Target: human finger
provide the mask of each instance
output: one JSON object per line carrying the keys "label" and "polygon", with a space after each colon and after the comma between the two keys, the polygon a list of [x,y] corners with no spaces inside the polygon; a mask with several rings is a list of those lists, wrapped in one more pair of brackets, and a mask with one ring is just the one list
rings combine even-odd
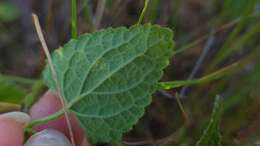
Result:
{"label": "human finger", "polygon": [[[49,91],[43,95],[43,97],[31,108],[30,113],[32,119],[36,119],[45,117],[54,113],[58,111],[62,108],[62,105],[60,100],[57,94],[53,92]],[[34,127],[37,131],[39,131],[50,128],[53,129],[55,129],[63,133],[69,138],[70,136],[68,126],[66,120],[64,116],[61,117],[54,121],[52,121],[46,124],[41,125]],[[81,128],[77,119],[73,113],[69,113],[69,118],[72,126],[72,130],[74,137],[75,142],[77,146],[80,146],[83,140],[84,136],[84,130]]]}

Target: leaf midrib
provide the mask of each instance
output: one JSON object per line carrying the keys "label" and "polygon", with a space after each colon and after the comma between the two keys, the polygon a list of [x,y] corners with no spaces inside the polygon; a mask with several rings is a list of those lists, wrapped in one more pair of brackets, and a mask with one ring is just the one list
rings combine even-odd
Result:
{"label": "leaf midrib", "polygon": [[[127,41],[126,41],[115,47],[112,47],[108,49],[102,53],[98,56],[97,57],[92,63],[90,66],[88,71],[82,82],[80,88],[81,86],[81,88],[77,94],[78,95],[82,94],[84,88],[84,84],[86,81],[92,68],[98,61],[99,60],[106,54],[111,51],[120,47],[126,44],[127,44],[135,38],[139,33],[136,34],[131,37],[133,38],[131,38]],[[85,47],[86,49],[86,46]]]}
{"label": "leaf midrib", "polygon": [[[139,106],[135,104],[130,104],[132,105],[127,108],[122,109],[119,111],[113,114],[109,114],[105,116],[98,115],[88,114],[83,114],[78,112],[74,110],[71,110],[74,112],[78,115],[82,117],[97,118],[108,118],[118,115],[123,112],[128,110],[134,106]],[[148,75],[155,69],[152,69],[152,70],[146,73],[147,74],[143,77],[144,78],[137,83],[139,84],[133,84],[135,85],[130,87],[132,88],[125,89],[124,91],[121,91],[122,93],[126,91],[136,87],[141,83],[144,81],[147,76]],[[89,95],[93,94],[96,95],[101,95],[103,94],[99,94],[91,93],[91,94],[87,94]],[[111,93],[109,94],[113,94],[115,93]],[[116,93],[114,94],[118,94],[120,93]]]}
{"label": "leaf midrib", "polygon": [[[159,40],[149,46],[147,46],[144,52],[145,53],[140,53],[140,54],[135,56],[131,59],[128,59],[130,60],[120,66],[116,69],[107,75],[108,76],[104,78],[104,79],[99,82],[101,83],[99,83],[88,91],[82,94],[70,101],[70,103],[68,105],[69,108],[79,101],[83,98],[88,95],[96,89],[105,81],[112,76],[112,75],[120,70],[126,66],[134,60],[139,57],[144,56],[147,51],[150,48],[162,41],[164,41],[163,39],[159,39]],[[147,35],[148,36],[149,36],[151,29],[151,27],[150,27],[148,32]]]}

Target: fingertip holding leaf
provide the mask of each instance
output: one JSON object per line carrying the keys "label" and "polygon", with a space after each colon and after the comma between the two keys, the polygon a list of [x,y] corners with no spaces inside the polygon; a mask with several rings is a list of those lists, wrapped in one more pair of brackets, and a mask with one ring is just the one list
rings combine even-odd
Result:
{"label": "fingertip holding leaf", "polygon": [[20,123],[19,123],[13,118],[9,116],[2,116],[1,114],[0,119],[0,146],[21,146],[23,144],[24,132],[23,125]]}
{"label": "fingertip holding leaf", "polygon": [[24,127],[30,123],[31,119],[31,118],[27,113],[21,112],[10,112],[6,113],[2,114],[1,113],[0,118],[7,118],[15,120],[16,122],[24,126]]}
{"label": "fingertip holding leaf", "polygon": [[35,134],[29,138],[25,145],[26,146],[72,146],[72,145],[68,139],[67,139],[65,135],[64,135],[60,132],[56,130],[50,129],[46,129],[42,131]]}
{"label": "fingertip holding leaf", "polygon": [[[45,117],[54,113],[58,111],[62,108],[62,105],[60,100],[58,96],[55,92],[49,91],[45,93],[36,104],[34,104],[30,110],[30,114],[32,117],[32,119],[37,119]],[[45,124],[38,125],[33,127],[36,131],[41,131],[45,129],[54,129],[59,131],[66,135],[68,137],[70,136],[69,133],[68,127],[64,116],[61,117],[53,121],[51,121]],[[80,126],[78,122],[78,121],[73,113],[71,113],[70,112],[69,117],[71,121],[74,138],[77,145],[79,145],[81,144],[84,137],[84,131]]]}
{"label": "fingertip holding leaf", "polygon": [[[58,81],[61,85],[61,93],[68,105],[71,111],[74,112],[84,128],[92,143],[119,141],[124,133],[131,129],[132,127],[144,113],[144,108],[151,103],[151,95],[157,88],[157,84],[162,75],[164,68],[169,64],[169,60],[173,53],[173,34],[171,30],[157,25],[145,24],[147,25],[137,25],[133,26],[128,29],[124,27],[114,28],[110,28],[91,34],[82,35],[78,39],[74,39],[67,43],[64,47],[59,49],[52,54],[52,58]],[[54,81],[52,80],[50,68],[47,66],[44,72],[44,81],[51,90],[56,90]]]}

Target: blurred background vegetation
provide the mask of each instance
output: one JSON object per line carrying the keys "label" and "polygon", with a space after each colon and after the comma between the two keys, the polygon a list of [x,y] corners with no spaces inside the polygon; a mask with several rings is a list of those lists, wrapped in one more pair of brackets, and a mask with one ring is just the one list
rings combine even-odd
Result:
{"label": "blurred background vegetation", "polygon": [[[235,68],[225,76],[217,80],[193,86],[180,88],[172,90],[162,90],[154,94],[152,105],[147,108],[146,114],[132,130],[123,137],[126,145],[192,146],[199,138],[209,119],[215,95],[221,95],[224,99],[224,113],[221,123],[222,143],[226,146],[249,146],[260,145],[260,58],[260,8],[260,0],[151,0],[144,18],[144,23],[154,23],[174,29],[176,46],[174,55],[170,65],[165,71],[162,81],[186,80],[199,78],[236,62],[244,62],[239,67]],[[32,23],[31,15],[32,11],[39,16],[48,45],[51,51],[67,42],[71,37],[71,1],[57,0],[0,0],[0,112],[15,110],[22,110],[27,111],[30,107],[46,89],[40,80],[42,71],[45,64],[45,58]],[[90,33],[102,28],[122,26],[130,26],[136,23],[143,7],[144,1],[140,0],[77,0],[78,34]]]}

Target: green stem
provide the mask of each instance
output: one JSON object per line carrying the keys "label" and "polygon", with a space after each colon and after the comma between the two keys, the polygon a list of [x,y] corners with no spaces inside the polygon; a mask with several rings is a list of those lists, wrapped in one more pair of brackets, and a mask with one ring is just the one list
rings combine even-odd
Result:
{"label": "green stem", "polygon": [[232,64],[217,71],[203,77],[197,79],[189,80],[170,81],[166,82],[160,82],[159,84],[159,88],[162,89],[167,89],[165,90],[176,88],[183,86],[188,86],[192,85],[201,84],[207,83],[218,79],[222,77],[235,71],[243,66],[248,63],[249,60],[257,56],[258,52],[259,54],[260,45],[256,47],[248,56],[241,60]]}
{"label": "green stem", "polygon": [[7,75],[0,74],[0,79],[8,80],[20,83],[27,84],[34,84],[37,80],[38,82],[38,80],[26,78],[20,77],[15,76]]}
{"label": "green stem", "polygon": [[171,81],[167,82],[160,82],[159,85],[161,89],[167,89],[165,90],[176,88],[183,86],[186,86],[198,84],[208,83],[208,82],[216,80],[230,72],[235,68],[237,68],[239,64],[237,62],[215,72],[198,79],[188,80]]}
{"label": "green stem", "polygon": [[179,107],[181,111],[184,118],[186,124],[188,125],[190,122],[188,114],[187,114],[183,105],[179,97],[179,95],[176,95],[176,100]]}
{"label": "green stem", "polygon": [[31,135],[35,134],[36,132],[33,128],[29,127],[28,127],[23,130]]}
{"label": "green stem", "polygon": [[57,112],[51,115],[50,115],[47,117],[39,119],[32,120],[28,126],[26,127],[32,127],[36,125],[39,125],[49,123],[47,122],[52,121],[60,117],[64,114],[64,110],[62,109]]}
{"label": "green stem", "polygon": [[72,23],[71,21],[72,27],[72,38],[77,38],[77,4],[76,0],[72,0]]}
{"label": "green stem", "polygon": [[138,20],[137,24],[141,24],[141,22],[142,22],[146,11],[148,6],[149,0],[145,0],[144,6],[142,10],[141,14]]}
{"label": "green stem", "polygon": [[[67,106],[68,107],[63,107],[65,108],[63,109],[61,109],[55,113],[51,115],[50,115],[47,117],[42,118],[38,119],[32,120],[28,126],[28,127],[32,127],[36,125],[39,125],[47,123],[50,121],[52,121],[64,115],[65,111],[64,113],[64,110],[65,109],[70,109],[73,104],[78,101],[76,100],[75,102],[73,101],[70,102]],[[74,99],[78,99],[78,97],[77,97]]]}
{"label": "green stem", "polygon": [[64,109],[60,109],[60,110],[53,114],[48,116],[49,117],[46,117],[38,119],[32,120],[28,126],[28,127],[32,127],[32,126],[44,124],[50,122],[48,121],[52,121],[64,115],[65,111],[64,113],[64,110],[65,109],[70,109],[71,107],[71,105],[72,107],[74,103],[77,102],[78,97],[74,98],[77,100],[72,101],[65,107],[64,108]]}

